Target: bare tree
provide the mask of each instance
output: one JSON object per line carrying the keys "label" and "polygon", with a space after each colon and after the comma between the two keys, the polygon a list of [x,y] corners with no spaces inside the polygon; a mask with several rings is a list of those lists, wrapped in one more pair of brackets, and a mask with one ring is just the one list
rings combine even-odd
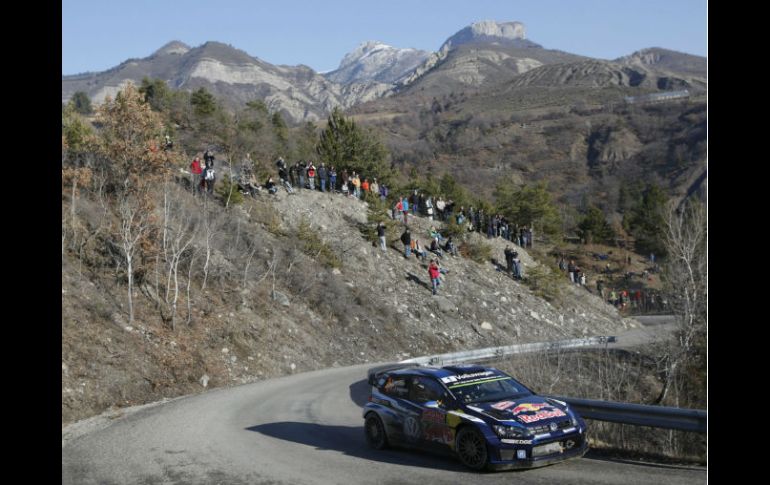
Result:
{"label": "bare tree", "polygon": [[148,219],[148,214],[141,205],[131,198],[125,198],[120,201],[119,211],[120,215],[120,241],[126,265],[128,284],[128,295],[129,323],[132,323],[134,319],[133,296],[133,283],[134,261],[141,240],[146,234],[149,228]]}
{"label": "bare tree", "polygon": [[681,366],[694,352],[700,336],[705,334],[707,323],[707,219],[705,206],[696,200],[689,200],[679,207],[672,203],[668,205],[664,218],[665,224],[664,239],[667,251],[667,259],[664,269],[663,280],[671,308],[677,320],[679,327],[677,342],[665,357],[663,388],[654,403],[658,404],[663,402]]}
{"label": "bare tree", "polygon": [[[168,269],[166,295],[166,302],[171,304],[172,310],[172,330],[175,330],[179,287],[178,270],[180,261],[198,235],[198,226],[194,212],[187,210],[181,202],[175,207],[169,203],[169,215],[167,227],[168,240],[167,249],[168,253],[167,258]],[[169,302],[172,277],[173,279],[173,299]],[[189,297],[189,280],[188,282],[188,299]],[[179,201],[179,196],[174,199]]]}

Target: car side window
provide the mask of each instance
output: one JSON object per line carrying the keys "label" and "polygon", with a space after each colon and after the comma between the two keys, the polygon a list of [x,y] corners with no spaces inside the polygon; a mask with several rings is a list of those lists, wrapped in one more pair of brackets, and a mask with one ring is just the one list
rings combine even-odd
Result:
{"label": "car side window", "polygon": [[388,376],[382,388],[383,393],[389,396],[400,398],[407,398],[408,394],[407,379],[405,376],[396,376],[398,377]]}
{"label": "car side window", "polygon": [[409,398],[410,400],[418,403],[423,403],[431,401],[436,401],[441,399],[445,392],[444,388],[435,380],[427,377],[416,376],[411,379]]}

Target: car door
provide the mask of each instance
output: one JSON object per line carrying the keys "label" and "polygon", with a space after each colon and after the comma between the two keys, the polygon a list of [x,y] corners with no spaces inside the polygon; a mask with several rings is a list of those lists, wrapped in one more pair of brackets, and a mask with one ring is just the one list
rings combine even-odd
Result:
{"label": "car door", "polygon": [[443,386],[434,378],[425,376],[413,376],[409,384],[409,400],[419,407],[419,415],[416,419],[417,427],[415,432],[419,433],[419,443],[426,448],[446,449],[453,442],[454,434],[447,422],[447,401],[450,395]]}
{"label": "car door", "polygon": [[381,393],[387,397],[389,411],[383,417],[385,427],[386,425],[388,437],[392,440],[407,443],[414,443],[416,440],[414,421],[413,417],[419,415],[416,406],[409,401],[409,383],[412,377],[408,375],[396,375],[387,375],[384,383],[380,389]]}

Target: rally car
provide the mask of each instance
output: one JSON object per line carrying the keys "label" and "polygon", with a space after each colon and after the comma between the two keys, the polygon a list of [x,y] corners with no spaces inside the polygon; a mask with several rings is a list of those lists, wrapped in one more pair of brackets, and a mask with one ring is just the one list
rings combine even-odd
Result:
{"label": "rally car", "polygon": [[365,437],[371,447],[381,449],[391,445],[453,452],[464,465],[474,470],[539,467],[583,455],[587,452],[586,425],[582,418],[564,402],[537,395],[509,375],[495,368],[470,365],[437,367],[417,366],[387,370],[370,371],[368,380],[371,387],[371,394],[363,410]]}

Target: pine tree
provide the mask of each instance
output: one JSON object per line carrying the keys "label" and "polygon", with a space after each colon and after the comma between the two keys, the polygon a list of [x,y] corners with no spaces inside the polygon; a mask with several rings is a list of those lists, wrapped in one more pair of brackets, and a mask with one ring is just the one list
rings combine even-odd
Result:
{"label": "pine tree", "polygon": [[85,92],[81,91],[76,91],[73,95],[70,102],[76,112],[84,115],[92,113],[92,107],[91,100]]}

